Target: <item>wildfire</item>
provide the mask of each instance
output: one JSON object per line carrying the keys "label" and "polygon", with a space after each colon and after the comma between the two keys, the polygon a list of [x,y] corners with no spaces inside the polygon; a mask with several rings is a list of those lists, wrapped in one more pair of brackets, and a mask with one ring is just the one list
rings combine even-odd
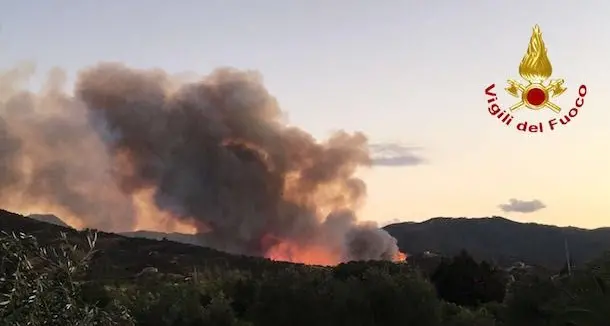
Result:
{"label": "wildfire", "polygon": [[182,221],[176,218],[170,213],[159,210],[153,201],[154,192],[154,188],[150,188],[139,192],[132,196],[133,201],[136,211],[136,221],[135,230],[142,230],[172,233],[195,234],[202,231],[202,228],[198,229],[194,224]]}
{"label": "wildfire", "polygon": [[341,260],[339,254],[333,252],[328,248],[321,246],[313,245],[303,246],[286,239],[280,239],[271,235],[265,235],[261,242],[264,246],[269,248],[266,251],[265,257],[272,260],[306,264],[328,266],[337,265]]}
{"label": "wildfire", "polygon": [[[314,245],[307,245],[305,246],[297,244],[289,240],[281,239],[268,235],[263,238],[262,244],[273,242],[274,243],[266,252],[265,257],[272,260],[296,263],[301,263],[310,265],[333,266],[341,263],[341,255],[324,246]],[[397,262],[402,262],[406,261],[407,255],[399,251],[393,256],[392,261]]]}
{"label": "wildfire", "polygon": [[[218,69],[200,81],[167,87],[170,76],[158,70],[150,71],[129,68],[121,64],[101,64],[79,72],[73,94],[63,93],[61,83],[65,77],[54,71],[41,93],[27,92],[26,97],[19,87],[29,74],[16,71],[0,75],[10,91],[0,94],[0,144],[3,168],[0,178],[0,203],[4,208],[24,214],[54,214],[76,229],[88,227],[111,232],[142,230],[191,234],[217,231],[204,242],[211,247],[236,253],[251,254],[289,262],[323,265],[334,265],[348,260],[389,259],[402,262],[406,256],[398,251],[395,239],[372,223],[360,222],[356,214],[366,198],[366,185],[357,174],[358,168],[370,166],[372,159],[365,134],[337,131],[326,140],[319,140],[300,128],[284,124],[281,108],[263,85],[258,75],[233,69]],[[257,243],[265,232],[282,238],[264,237],[265,242]]]}
{"label": "wildfire", "polygon": [[392,260],[395,262],[402,262],[406,261],[407,257],[407,255],[406,254],[399,251],[394,255],[394,256]]}

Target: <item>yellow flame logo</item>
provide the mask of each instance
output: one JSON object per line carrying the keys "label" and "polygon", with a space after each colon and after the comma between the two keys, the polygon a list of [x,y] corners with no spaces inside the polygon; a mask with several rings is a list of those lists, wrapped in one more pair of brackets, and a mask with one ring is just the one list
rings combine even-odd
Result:
{"label": "yellow flame logo", "polygon": [[530,40],[527,51],[519,66],[519,75],[529,83],[525,85],[509,78],[507,87],[505,89],[509,94],[517,98],[521,98],[519,102],[510,107],[511,111],[526,107],[533,110],[538,110],[547,107],[557,113],[561,111],[560,107],[550,101],[551,97],[557,97],[566,91],[563,79],[550,80],[548,84],[544,82],[552,76],[552,66],[547,55],[547,50],[545,46],[539,26],[535,24]]}
{"label": "yellow flame logo", "polygon": [[523,78],[531,83],[540,83],[549,78],[552,74],[552,66],[547,55],[547,49],[542,38],[542,34],[538,25],[535,25],[528,47],[527,52],[520,63],[519,70],[519,74]]}

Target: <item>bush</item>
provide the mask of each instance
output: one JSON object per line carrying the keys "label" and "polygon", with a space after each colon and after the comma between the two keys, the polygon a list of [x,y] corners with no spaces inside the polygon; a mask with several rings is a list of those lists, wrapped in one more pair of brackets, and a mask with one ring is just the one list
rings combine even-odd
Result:
{"label": "bush", "polygon": [[53,246],[41,247],[34,236],[3,232],[0,236],[0,255],[3,259],[0,263],[0,320],[3,325],[56,325],[60,326],[71,325],[133,325],[133,321],[126,309],[113,300],[107,302],[105,306],[87,303],[82,298],[83,288],[85,284],[83,280],[91,257],[94,251],[97,234],[88,234],[87,239],[89,246],[85,251],[80,251],[77,245],[71,245],[67,240],[66,234],[62,233],[58,243]]}
{"label": "bush", "polygon": [[[409,264],[396,264],[389,262],[353,262],[331,267],[278,264],[263,265],[260,260],[238,260],[240,265],[198,265],[189,272],[189,266],[179,273],[167,273],[151,267],[148,260],[137,261],[128,273],[148,265],[154,272],[129,275],[121,261],[116,261],[95,250],[97,233],[88,232],[85,239],[75,238],[80,247],[69,242],[65,233],[56,241],[47,241],[48,245],[42,247],[34,237],[24,234],[0,233],[0,326],[8,325],[147,326],[285,326],[331,326],[340,325],[363,326],[392,325],[445,326],[564,326],[568,325],[605,326],[610,308],[610,265],[608,256],[592,263],[588,268],[574,270],[572,274],[553,278],[526,271],[510,285],[505,301],[501,302],[502,275],[486,264],[477,264],[463,254],[438,269],[436,287]],[[100,266],[98,258],[109,264],[109,271],[121,271],[117,274],[94,274],[88,266]],[[459,299],[455,304],[439,299],[437,294]],[[107,243],[100,242],[100,248],[109,249]]]}
{"label": "bush", "polygon": [[443,261],[437,268],[431,277],[432,281],[435,285],[438,294],[442,299],[462,306],[475,307],[490,302],[503,302],[506,289],[506,278],[497,270],[485,262],[477,263],[467,252],[463,251],[450,261]]}

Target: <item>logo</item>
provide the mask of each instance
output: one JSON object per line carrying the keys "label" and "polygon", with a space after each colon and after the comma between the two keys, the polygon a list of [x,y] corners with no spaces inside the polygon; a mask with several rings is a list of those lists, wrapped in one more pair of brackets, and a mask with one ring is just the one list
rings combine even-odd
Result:
{"label": "logo", "polygon": [[[555,130],[570,123],[578,115],[579,111],[584,104],[584,98],[587,93],[587,87],[583,84],[578,87],[578,95],[572,107],[567,111],[558,106],[554,101],[567,91],[562,78],[551,78],[553,69],[547,54],[547,49],[543,40],[540,28],[536,25],[533,30],[526,53],[519,66],[519,74],[524,80],[520,81],[511,79],[507,81],[506,93],[516,99],[515,103],[506,110],[501,109],[495,89],[496,85],[492,84],[485,89],[488,105],[488,113],[495,117],[505,125],[523,132],[538,133]],[[515,119],[515,116],[524,114],[527,109],[534,111],[539,115],[546,110],[553,116],[549,119],[525,120]]]}

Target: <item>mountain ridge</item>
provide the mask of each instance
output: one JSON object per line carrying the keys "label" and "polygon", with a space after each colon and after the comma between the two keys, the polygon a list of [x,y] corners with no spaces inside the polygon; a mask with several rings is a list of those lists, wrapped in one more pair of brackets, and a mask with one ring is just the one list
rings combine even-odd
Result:
{"label": "mountain ridge", "polygon": [[[410,255],[415,255],[431,252],[444,256],[452,256],[465,249],[477,259],[491,261],[497,264],[506,266],[519,262],[555,269],[559,269],[566,264],[566,243],[573,264],[582,264],[610,250],[610,227],[588,229],[570,226],[566,227],[530,222],[524,223],[499,216],[488,217],[436,217],[420,222],[404,222],[388,224],[382,228],[396,238],[400,249]],[[203,246],[201,237],[197,235],[140,230],[127,232],[117,232],[116,234],[127,237],[160,240],[164,239],[180,243]]]}
{"label": "mountain ridge", "polygon": [[416,253],[428,251],[437,252],[447,255],[453,255],[464,249],[477,258],[493,261],[503,264],[510,264],[518,261],[557,269],[566,264],[566,246],[572,258],[572,264],[583,264],[605,252],[610,250],[610,228],[605,227],[593,229],[586,229],[574,227],[564,227],[534,223],[522,223],[502,217],[494,216],[485,218],[452,218],[442,217],[416,223],[396,223],[385,226],[384,229],[397,239],[400,249],[408,253]]}
{"label": "mountain ridge", "polygon": [[31,214],[26,216],[26,217],[38,220],[44,222],[64,227],[70,228],[71,227],[60,218],[55,215],[51,214]]}
{"label": "mountain ridge", "polygon": [[573,229],[586,231],[605,230],[610,230],[610,226],[608,227],[587,228],[574,226],[561,226],[536,222],[521,222],[510,219],[505,217],[492,215],[493,216],[473,217],[433,217],[420,222],[414,221],[408,221],[394,222],[384,225],[383,228],[388,227],[393,225],[410,224],[420,224],[433,223],[439,221],[466,220],[466,221],[489,220],[494,220],[503,221],[516,224],[525,225],[531,225],[551,227],[563,229]]}

